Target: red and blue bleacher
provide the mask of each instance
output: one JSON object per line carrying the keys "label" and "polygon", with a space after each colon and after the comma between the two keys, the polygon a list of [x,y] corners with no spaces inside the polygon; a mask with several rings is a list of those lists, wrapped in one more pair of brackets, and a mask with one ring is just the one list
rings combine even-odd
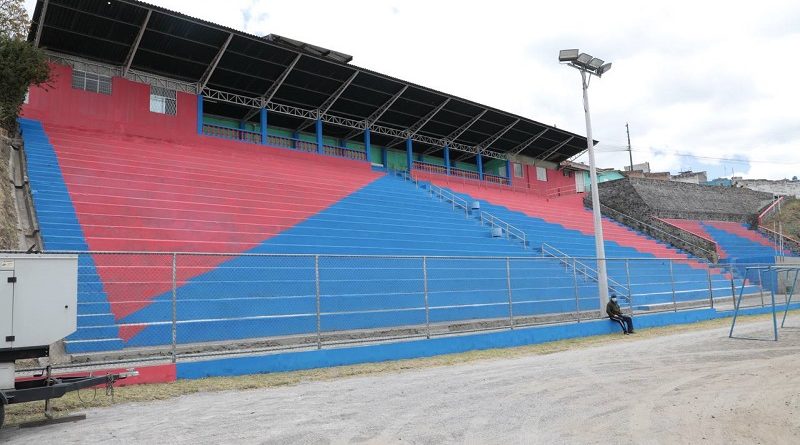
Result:
{"label": "red and blue bleacher", "polygon": [[[148,86],[114,77],[112,96],[69,88],[70,69],[53,65],[60,86],[46,94],[37,89],[20,122],[26,150],[28,174],[45,250],[93,252],[79,256],[79,330],[66,340],[67,352],[76,353],[170,344],[173,315],[177,320],[177,340],[179,344],[310,334],[317,330],[315,274],[319,270],[320,325],[322,332],[425,324],[425,306],[433,323],[508,317],[509,283],[515,317],[598,309],[596,283],[588,277],[578,277],[558,260],[542,256],[538,247],[545,242],[573,257],[594,257],[591,218],[576,196],[551,201],[520,198],[521,194],[464,185],[454,191],[485,201],[484,208],[526,231],[533,249],[523,249],[518,242],[492,237],[487,229],[405,181],[372,169],[367,162],[198,135],[196,96],[177,92],[177,115],[168,116],[147,112]],[[699,261],[606,220],[607,256],[643,260],[629,262],[635,304],[645,306],[673,301],[668,265],[662,258],[679,258],[674,267],[676,300],[707,299],[706,268]],[[731,294],[724,275],[712,274],[714,297]],[[610,277],[627,288],[625,264],[611,261]],[[426,305],[421,256],[426,256],[428,288]],[[176,264],[175,313],[172,305],[173,260]],[[148,252],[134,255],[114,254],[125,251]]]}
{"label": "red and blue bleacher", "polygon": [[757,231],[749,229],[746,224],[729,221],[699,220],[664,219],[664,221],[696,235],[710,240],[716,243],[719,256],[721,262],[773,264],[776,256],[792,254],[788,249],[781,253],[774,241]]}
{"label": "red and blue bleacher", "polygon": [[[399,255],[427,255],[430,316],[432,322],[503,317],[509,312],[505,260],[437,260],[437,256],[519,256],[527,254],[514,242],[491,238],[484,228],[405,182],[373,171],[366,163],[201,137],[183,143],[78,129],[22,119],[20,123],[25,143],[31,187],[46,249],[78,251],[150,251],[148,255],[83,254],[80,261],[79,330],[65,342],[69,353],[169,344],[171,340],[171,252],[228,253],[232,255],[177,255],[177,308],[179,344],[312,333],[316,327],[313,256],[250,256],[261,253],[339,255],[320,257],[322,331],[399,326],[425,323],[421,259],[395,257]],[[571,276],[555,260],[514,263],[514,311],[518,316],[575,310],[574,287]],[[596,285],[584,281],[579,287],[582,309],[592,309]],[[386,255],[376,259],[352,255]]]}
{"label": "red and blue bleacher", "polygon": [[[630,274],[630,288],[636,306],[645,307],[673,302],[673,280],[675,301],[683,301],[709,299],[709,285],[714,298],[731,297],[730,276],[713,269],[709,272],[707,263],[604,217],[603,224],[607,260],[608,276],[622,286],[627,287],[627,279]],[[554,199],[548,199],[536,195],[494,186],[487,187],[476,182],[452,181],[445,176],[421,172],[416,172],[417,177],[448,188],[469,200],[480,200],[483,208],[525,232],[535,247],[545,243],[574,258],[584,258],[593,268],[595,253],[592,213],[583,206],[583,196],[574,194]],[[758,289],[748,285],[746,292],[754,292]],[[735,280],[736,289],[740,288],[741,280]],[[671,271],[669,261],[664,259],[674,258]],[[626,267],[625,260],[630,259]]]}

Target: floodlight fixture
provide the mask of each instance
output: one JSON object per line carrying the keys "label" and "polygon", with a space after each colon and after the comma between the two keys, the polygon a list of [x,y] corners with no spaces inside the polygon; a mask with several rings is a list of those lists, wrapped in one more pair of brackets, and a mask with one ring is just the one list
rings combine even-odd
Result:
{"label": "floodlight fixture", "polygon": [[587,66],[588,66],[589,62],[594,58],[590,55],[585,53],[581,53],[577,58],[576,63],[580,65]]}
{"label": "floodlight fixture", "polygon": [[565,50],[560,50],[559,55],[559,62],[573,62],[578,59],[579,49],[563,49]]}
{"label": "floodlight fixture", "polygon": [[580,53],[575,56],[576,50],[562,50],[559,54],[559,61],[580,71],[583,93],[583,101],[586,125],[586,131],[587,149],[589,157],[591,194],[597,268],[597,278],[600,307],[602,316],[607,302],[609,290],[602,222],[600,207],[596,164],[588,97],[589,81],[592,75],[599,77],[611,68],[611,63],[606,63],[602,60],[585,53]]}

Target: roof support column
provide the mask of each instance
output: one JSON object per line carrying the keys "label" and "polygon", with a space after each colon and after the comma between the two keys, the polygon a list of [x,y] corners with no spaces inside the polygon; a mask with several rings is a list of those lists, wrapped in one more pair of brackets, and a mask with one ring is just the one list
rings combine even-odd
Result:
{"label": "roof support column", "polygon": [[321,119],[317,119],[315,123],[316,127],[316,134],[317,150],[318,154],[324,154],[323,144],[322,121]]}
{"label": "roof support column", "polygon": [[364,133],[364,141],[365,147],[366,161],[371,163],[371,135],[370,130],[371,129],[367,128]]}
{"label": "roof support column", "polygon": [[266,108],[261,108],[260,113],[260,124],[261,142],[264,146],[268,144],[268,132],[267,125],[268,119],[267,112]]}
{"label": "roof support column", "polygon": [[197,97],[197,131],[198,135],[203,135],[203,94],[198,94]]}
{"label": "roof support column", "polygon": [[483,168],[482,156],[479,152],[476,156],[476,161],[479,179],[479,180],[483,181],[484,177]]}
{"label": "roof support column", "polygon": [[409,173],[411,173],[413,166],[413,153],[412,138],[406,139],[407,168]]}
{"label": "roof support column", "polygon": [[450,175],[450,153],[449,146],[445,144],[444,149],[444,159],[446,171],[446,175]]}
{"label": "roof support column", "polygon": [[511,161],[507,159],[506,162],[506,176],[509,187],[510,186],[512,185],[512,174]]}
{"label": "roof support column", "polygon": [[381,150],[381,158],[384,168],[388,170],[389,166],[388,165],[388,150],[386,147],[382,147]]}
{"label": "roof support column", "polygon": [[300,139],[300,135],[299,132],[295,131],[291,133],[293,134],[292,135],[291,148],[296,149],[298,148],[298,140]]}

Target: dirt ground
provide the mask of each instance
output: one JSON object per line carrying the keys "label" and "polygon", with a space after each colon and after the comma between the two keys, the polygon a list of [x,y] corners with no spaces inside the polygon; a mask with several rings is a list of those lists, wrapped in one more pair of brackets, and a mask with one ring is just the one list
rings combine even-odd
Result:
{"label": "dirt ground", "polygon": [[779,342],[771,342],[771,320],[761,317],[737,323],[736,339],[727,339],[728,321],[679,328],[676,332],[645,330],[642,335],[606,337],[570,348],[518,350],[450,364],[416,367],[337,378],[286,380],[284,386],[232,391],[202,392],[159,401],[128,403],[86,410],[88,420],[36,428],[8,428],[0,432],[1,443],[18,444],[56,441],[61,444],[126,443],[413,443],[428,444],[451,443],[583,443],[612,444],[687,443],[800,444],[800,315],[794,313],[787,321]]}

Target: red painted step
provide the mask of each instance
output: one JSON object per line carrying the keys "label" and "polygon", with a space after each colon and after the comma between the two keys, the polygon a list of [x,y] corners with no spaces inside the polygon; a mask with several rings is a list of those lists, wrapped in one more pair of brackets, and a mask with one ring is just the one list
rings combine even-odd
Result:
{"label": "red painted step", "polygon": [[[97,251],[223,252],[236,254],[252,249],[271,237],[325,209],[381,176],[366,163],[204,137],[191,138],[179,144],[138,137],[132,137],[61,127],[44,122],[44,127],[55,150],[66,185],[90,250]],[[116,319],[120,319],[148,305],[152,298],[171,289],[171,255],[128,256],[118,255],[95,255],[94,260]],[[191,256],[191,267],[178,267],[178,280],[180,284],[234,257]],[[123,334],[126,338],[135,334],[135,329]]]}
{"label": "red painted step", "polygon": [[[529,194],[510,190],[503,190],[499,187],[487,187],[477,184],[468,184],[456,181],[450,183],[444,176],[423,172],[414,172],[415,176],[459,193],[468,194],[474,198],[484,200],[550,223],[557,224],[567,229],[575,230],[590,236],[594,234],[592,212],[583,206],[583,195],[572,195],[550,200]],[[669,248],[633,231],[604,219],[602,224],[605,240],[615,242],[620,245],[633,248],[640,252],[650,254],[659,258],[677,258],[694,268],[706,269],[704,264],[690,258],[685,254]]]}

